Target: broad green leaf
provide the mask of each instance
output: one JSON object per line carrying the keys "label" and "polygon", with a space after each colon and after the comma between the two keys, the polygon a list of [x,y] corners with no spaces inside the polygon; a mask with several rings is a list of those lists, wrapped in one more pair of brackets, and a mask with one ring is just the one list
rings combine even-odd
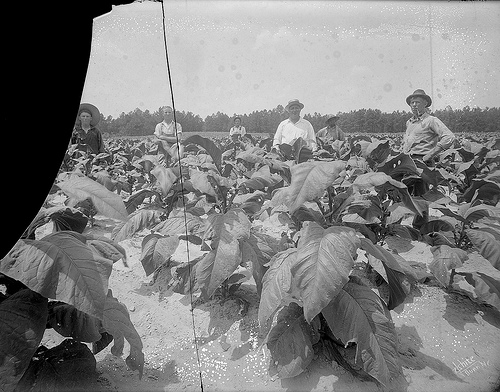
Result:
{"label": "broad green leaf", "polygon": [[130,195],[127,200],[124,201],[126,208],[128,213],[131,214],[143,203],[146,198],[150,198],[154,197],[157,199],[161,199],[161,195],[157,192],[149,189],[142,189]]}
{"label": "broad green leaf", "polygon": [[25,372],[29,365],[32,357],[39,345],[43,337],[46,325],[48,312],[47,305],[47,299],[35,292],[28,289],[22,289],[0,302],[0,372],[1,388],[7,392],[13,391]]}
{"label": "broad green leaf", "polygon": [[280,306],[286,305],[286,302],[292,294],[292,276],[291,269],[296,259],[296,248],[291,248],[278,253],[271,259],[269,268],[264,275],[262,282],[262,293],[259,306],[258,315],[259,323],[261,330],[267,335],[266,330],[269,326],[269,322],[271,318]]}
{"label": "broad green leaf", "polygon": [[306,227],[301,230],[301,236],[297,246],[296,261],[292,267],[292,274],[297,283],[300,294],[300,298],[303,302],[305,319],[308,323],[335,297],[347,281],[351,270],[354,264],[354,257],[360,242],[354,230],[347,228],[342,232],[334,232],[326,230],[314,222],[310,222]]}
{"label": "broad green leaf", "polygon": [[86,227],[89,219],[77,209],[66,206],[54,206],[56,207],[42,208],[21,238],[25,238],[36,239],[31,236],[37,228],[51,221],[54,223],[54,227],[56,231],[62,231],[67,230],[82,233]]}
{"label": "broad green leaf", "polygon": [[208,179],[208,174],[199,170],[191,169],[190,172],[190,179],[192,186],[193,184],[194,189],[202,193],[215,197],[216,193],[214,189],[210,183]]}
{"label": "broad green leaf", "polygon": [[467,295],[472,299],[493,306],[500,311],[500,280],[494,278],[486,274],[479,272],[458,272],[453,277],[453,281],[451,287],[456,290]]}
{"label": "broad green leaf", "polygon": [[58,300],[75,306],[77,309],[102,320],[102,316],[108,283],[112,268],[112,261],[97,255],[85,244],[85,237],[77,233],[62,231],[47,236],[40,240],[20,240],[4,259],[0,260],[0,271],[14,279],[19,280],[31,289],[47,298]]}
{"label": "broad green leaf", "polygon": [[112,239],[117,242],[119,242],[132,237],[136,233],[146,228],[150,228],[159,223],[161,220],[160,218],[164,211],[160,209],[141,209],[132,214],[129,219],[125,222],[114,227],[112,231]]}
{"label": "broad green leaf", "polygon": [[492,234],[488,232],[481,230],[471,229],[467,229],[466,232],[468,237],[473,244],[475,248],[477,248],[481,255],[489,261],[496,269],[500,270],[500,244],[497,238]]}
{"label": "broad green leaf", "polygon": [[243,210],[239,209],[233,209],[223,214],[214,214],[209,216],[207,221],[208,225],[205,234],[204,240],[212,239],[212,248],[216,253],[212,268],[208,285],[202,289],[208,297],[212,296],[216,288],[226,279],[231,275],[241,262],[242,255],[239,240],[244,240],[249,238],[251,224]]}
{"label": "broad green leaf", "polygon": [[452,248],[447,245],[439,245],[431,248],[434,259],[429,265],[429,269],[434,276],[443,287],[447,287],[450,283],[450,270],[461,267],[467,258],[467,252],[457,248]]}
{"label": "broad green leaf", "polygon": [[184,214],[180,214],[179,216],[171,216],[167,219],[155,225],[152,230],[156,231],[164,235],[171,235],[188,234],[200,234],[203,229],[205,225],[205,221],[199,217],[189,213]]}
{"label": "broad green leaf", "polygon": [[271,377],[276,376],[283,379],[293,377],[303,372],[311,362],[314,356],[314,351],[312,345],[313,336],[311,326],[305,321],[301,306],[292,303],[278,312],[276,324],[270,331],[267,342],[267,346],[271,354],[269,373]]}
{"label": "broad green leaf", "polygon": [[110,289],[108,292],[104,304],[103,320],[102,320],[104,329],[114,337],[114,344],[111,350],[113,355],[119,356],[123,355],[124,341],[125,338],[130,346],[130,354],[126,359],[126,363],[130,369],[139,371],[139,378],[142,378],[144,363],[143,345],[140,336],[131,322],[127,308],[115,298],[114,298]]}
{"label": "broad green leaf", "polygon": [[407,186],[400,182],[395,180],[387,174],[380,172],[373,173],[368,173],[360,175],[353,181],[352,187],[354,192],[371,189],[377,187],[381,187],[385,190],[396,191],[405,207],[409,208],[413,212],[419,215],[422,215],[422,209],[413,199],[408,192]]}
{"label": "broad green leaf", "polygon": [[439,219],[435,219],[428,222],[422,225],[419,230],[421,234],[426,234],[434,232],[447,231],[453,231],[455,230],[454,226],[450,223],[444,220]]}
{"label": "broad green leaf", "polygon": [[377,168],[377,172],[382,172],[390,176],[394,179],[398,181],[402,181],[403,177],[410,175],[419,175],[418,170],[413,160],[407,155],[402,153],[386,162],[383,166]]}
{"label": "broad green leaf", "polygon": [[163,196],[167,196],[178,177],[171,168],[167,168],[161,165],[157,165],[152,169],[150,173],[156,178],[160,186]]}
{"label": "broad green leaf", "polygon": [[170,258],[177,248],[179,244],[179,237],[175,235],[173,236],[165,236],[153,233],[145,236],[142,242],[142,252],[140,257],[140,261],[143,266],[147,277],[150,275],[161,266],[167,264]]}
{"label": "broad green leaf", "polygon": [[[389,310],[391,310],[403,303],[406,296],[406,294],[401,283],[405,275],[405,272],[393,254],[378,244],[374,244],[369,240],[362,238],[361,240],[361,249],[365,250],[368,254],[381,262],[384,269],[384,274],[381,275],[388,284],[389,286],[389,301],[387,305]],[[369,257],[368,259],[371,265],[374,267],[376,266]],[[375,269],[380,274],[380,270]]]}
{"label": "broad green leaf", "polygon": [[402,371],[398,356],[397,343],[398,339],[395,328],[390,315],[383,302],[370,288],[361,284],[359,280],[352,277],[350,281],[344,286],[335,299],[326,306],[322,313],[334,335],[346,345],[351,342],[356,343],[356,352],[355,363],[360,366],[370,375],[384,385],[388,385],[392,379],[400,376]]}
{"label": "broad green leaf", "polygon": [[220,171],[221,166],[222,152],[217,146],[214,142],[207,138],[198,135],[194,135],[187,138],[184,142],[185,145],[191,144],[195,144],[200,146],[205,149],[212,159],[214,163]]}
{"label": "broad green leaf", "polygon": [[314,162],[306,162],[295,165],[291,168],[291,172],[292,178],[290,186],[288,190],[289,202],[289,208],[291,214],[304,203],[315,199],[322,196],[328,187],[334,184],[345,169],[345,162],[341,161],[328,162],[316,161]]}
{"label": "broad green leaf", "polygon": [[127,262],[126,250],[121,246],[117,243],[105,237],[95,236],[91,236],[89,239],[87,236],[87,244],[96,254],[105,258],[113,261],[113,263],[121,259],[122,259],[125,265]]}
{"label": "broad green leaf", "polygon": [[117,194],[110,191],[100,184],[87,177],[80,177],[75,175],[64,181],[57,184],[65,194],[76,202],[80,202],[90,198],[98,212],[103,215],[115,219],[125,221],[128,219],[128,214],[124,203],[121,197]]}
{"label": "broad green leaf", "polygon": [[265,165],[267,166],[263,166],[251,175],[250,179],[244,181],[241,185],[253,190],[262,190],[268,187],[271,187],[283,181],[282,177],[279,175],[271,173],[269,166]]}
{"label": "broad green leaf", "polygon": [[65,337],[71,337],[81,342],[85,342],[90,343],[99,341],[102,338],[99,330],[100,324],[98,319],[78,310],[74,306],[58,301],[50,302],[48,308],[49,310],[47,322],[47,328],[52,328],[61,335]]}

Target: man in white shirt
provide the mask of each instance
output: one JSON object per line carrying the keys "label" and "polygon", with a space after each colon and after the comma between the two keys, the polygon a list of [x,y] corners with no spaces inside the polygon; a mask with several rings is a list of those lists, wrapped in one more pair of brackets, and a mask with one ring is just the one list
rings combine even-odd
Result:
{"label": "man in white shirt", "polygon": [[304,106],[297,98],[293,100],[289,101],[285,109],[289,114],[289,118],[281,122],[278,126],[274,137],[273,148],[277,149],[280,144],[286,144],[293,145],[298,138],[302,138],[307,143],[307,147],[314,151],[317,151],[317,146],[315,133],[311,123],[300,116],[300,113]]}
{"label": "man in white shirt", "polygon": [[233,128],[232,126],[229,132],[231,138],[232,137],[237,135],[239,136],[238,138],[246,135],[246,131],[245,127],[241,125],[241,117],[237,116],[236,116],[233,121]]}
{"label": "man in white shirt", "polygon": [[154,134],[158,140],[159,148],[163,148],[163,152],[167,161],[171,156],[172,160],[172,163],[174,163],[183,157],[184,147],[181,142],[182,126],[178,123],[173,121],[173,109],[169,106],[163,107],[163,121],[157,124],[155,128]]}

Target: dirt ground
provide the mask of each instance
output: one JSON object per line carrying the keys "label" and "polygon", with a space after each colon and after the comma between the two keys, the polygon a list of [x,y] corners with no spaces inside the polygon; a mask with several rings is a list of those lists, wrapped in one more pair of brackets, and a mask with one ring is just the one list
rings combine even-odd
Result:
{"label": "dirt ground", "polygon": [[[96,355],[98,378],[89,390],[142,392],[157,391],[281,391],[285,392],[306,391],[382,391],[375,383],[360,381],[319,351],[313,362],[305,372],[291,379],[273,379],[268,375],[269,353],[261,343],[257,321],[258,299],[254,285],[250,282],[241,286],[239,294],[251,302],[248,311],[242,314],[240,303],[235,299],[210,301],[191,309],[192,298],[164,290],[167,278],[160,273],[153,283],[152,276],[146,277],[140,260],[142,238],[150,231],[145,231],[119,243],[127,250],[128,267],[121,261],[115,263],[109,286],[117,298],[128,307],[132,321],[144,343],[145,365],[143,377],[139,380],[138,373],[128,370],[124,360],[129,351],[126,343],[124,358],[113,357],[109,347]],[[423,392],[439,391],[444,392],[491,392],[498,385],[500,372],[500,314],[491,307],[475,303],[462,294],[442,290],[434,280],[429,283],[414,285],[404,304],[391,311],[399,339],[399,352],[407,385],[397,387],[392,391]],[[414,264],[424,267],[433,260],[429,245],[413,241],[401,255]],[[182,242],[172,259],[186,261],[188,251],[191,259],[201,254],[200,247]],[[96,225],[89,231],[110,237],[114,222],[99,216]],[[260,229],[268,234],[278,236],[282,229],[277,222],[265,221]],[[42,343],[50,347],[61,339],[55,332],[47,331]]]}

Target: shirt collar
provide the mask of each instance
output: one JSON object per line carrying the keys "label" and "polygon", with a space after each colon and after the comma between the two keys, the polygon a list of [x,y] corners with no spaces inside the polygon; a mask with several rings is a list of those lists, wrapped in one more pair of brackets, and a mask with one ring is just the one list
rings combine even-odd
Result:
{"label": "shirt collar", "polygon": [[422,120],[428,116],[430,115],[426,112],[425,112],[420,115],[421,116],[417,116],[413,115],[410,119],[410,122],[414,123]]}

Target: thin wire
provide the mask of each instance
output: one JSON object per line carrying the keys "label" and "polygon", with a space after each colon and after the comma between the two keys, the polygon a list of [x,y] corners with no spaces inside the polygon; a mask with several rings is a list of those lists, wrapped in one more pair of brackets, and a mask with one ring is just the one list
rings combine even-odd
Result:
{"label": "thin wire", "polygon": [[[184,194],[184,187],[182,175],[182,171],[180,161],[180,150],[179,137],[177,131],[177,125],[175,104],[173,90],[168,51],[166,34],[165,17],[164,6],[163,1],[160,1],[162,10],[162,20],[164,44],[168,77],[172,103],[174,127],[176,140],[178,162],[179,168],[179,176],[182,193],[182,200],[185,231],[186,237],[188,237],[187,215]],[[189,248],[189,241],[186,241],[189,281],[189,290],[191,309],[191,317],[194,339],[195,350],[197,359],[198,370],[200,381],[200,387],[202,392],[204,391],[203,381],[203,377],[201,369],[201,362],[199,352],[194,314],[193,299],[193,294],[190,286],[191,284],[191,277],[192,273],[190,261]]]}

